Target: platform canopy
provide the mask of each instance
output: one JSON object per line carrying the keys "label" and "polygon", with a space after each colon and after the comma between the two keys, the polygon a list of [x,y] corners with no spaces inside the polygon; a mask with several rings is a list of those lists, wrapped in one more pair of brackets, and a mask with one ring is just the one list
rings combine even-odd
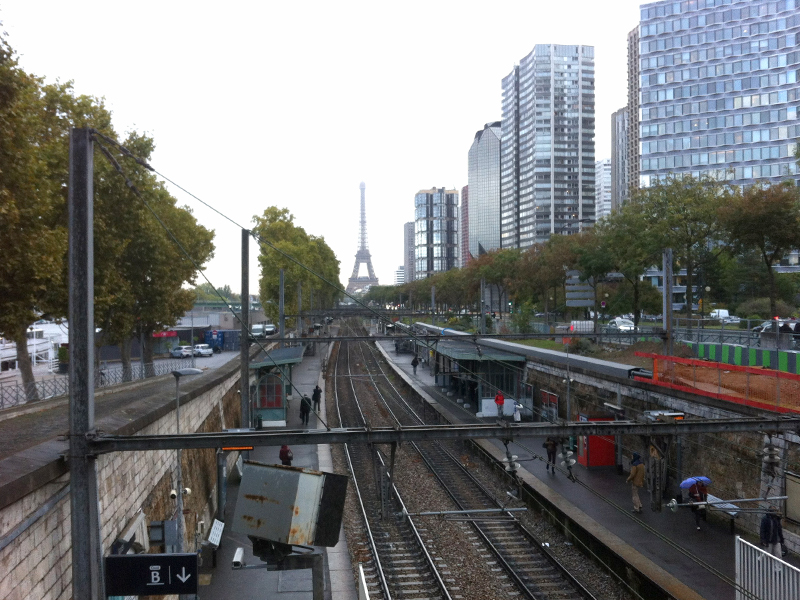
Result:
{"label": "platform canopy", "polygon": [[304,345],[295,346],[276,349],[271,351],[260,361],[250,363],[250,368],[255,369],[278,366],[298,364],[302,362],[305,349]]}
{"label": "platform canopy", "polygon": [[438,353],[451,359],[459,361],[486,361],[509,362],[526,362],[525,356],[483,346],[479,346],[474,343],[447,340],[449,341],[438,341],[435,348]]}

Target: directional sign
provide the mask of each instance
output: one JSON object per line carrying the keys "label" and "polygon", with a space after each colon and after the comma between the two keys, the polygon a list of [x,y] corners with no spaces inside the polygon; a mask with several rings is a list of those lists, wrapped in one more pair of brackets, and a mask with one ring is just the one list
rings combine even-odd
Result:
{"label": "directional sign", "polygon": [[197,594],[198,555],[193,553],[182,553],[180,554],[168,554],[112,555],[105,557],[105,573],[106,593],[110,596],[144,596],[182,594]]}

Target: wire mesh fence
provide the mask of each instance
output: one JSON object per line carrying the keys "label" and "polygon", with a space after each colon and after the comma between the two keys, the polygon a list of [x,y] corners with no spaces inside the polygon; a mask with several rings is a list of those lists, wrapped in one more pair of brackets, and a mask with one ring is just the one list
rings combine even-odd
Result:
{"label": "wire mesh fence", "polygon": [[779,412],[800,413],[800,375],[777,370],[735,365],[723,363],[637,352],[637,356],[653,358],[653,372],[652,383],[671,388],[741,404]]}
{"label": "wire mesh fence", "polygon": [[[189,358],[166,360],[142,365],[141,363],[131,364],[129,368],[121,367],[109,367],[102,364],[95,372],[95,389],[132,381],[161,376],[188,366],[195,367],[195,357]],[[55,376],[46,379],[40,379],[28,386],[19,382],[4,383],[0,385],[0,410],[28,403],[30,397],[42,400],[69,395],[69,376]]]}

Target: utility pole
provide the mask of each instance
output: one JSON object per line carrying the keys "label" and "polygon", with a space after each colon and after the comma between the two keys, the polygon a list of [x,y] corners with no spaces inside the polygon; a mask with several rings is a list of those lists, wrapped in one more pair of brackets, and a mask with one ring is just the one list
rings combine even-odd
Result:
{"label": "utility pole", "polygon": [[70,392],[70,445],[69,449],[72,552],[72,597],[90,600],[105,599],[102,565],[102,547],[100,539],[99,505],[96,460],[89,452],[88,441],[94,430],[94,314],[93,297],[94,287],[93,232],[93,143],[89,128],[72,128],[70,139],[68,206],[69,232],[69,333],[70,353],[69,370]]}
{"label": "utility pole", "polygon": [[281,348],[285,347],[284,339],[285,335],[285,316],[284,293],[284,270],[280,268],[279,275],[279,333],[281,341],[280,340],[279,347]]}
{"label": "utility pole", "polygon": [[241,250],[242,254],[241,275],[241,331],[240,354],[240,392],[241,414],[241,427],[246,428],[251,426],[250,411],[249,364],[249,250],[250,230],[243,229],[241,233]]}
{"label": "utility pole", "polygon": [[662,312],[663,318],[663,327],[666,337],[664,341],[664,353],[670,357],[673,352],[673,304],[672,300],[673,290],[673,272],[672,268],[673,262],[673,252],[671,248],[663,249],[662,265],[663,275],[663,308]]}
{"label": "utility pole", "polygon": [[297,284],[297,332],[298,338],[302,337],[304,325],[304,320],[302,316],[302,285],[299,281]]}
{"label": "utility pole", "polygon": [[480,333],[485,336],[486,333],[486,323],[484,311],[485,278],[481,278],[480,283],[480,294],[479,311]]}
{"label": "utility pole", "polygon": [[432,323],[435,327],[436,325],[436,320],[435,297],[435,286],[431,286],[431,305]]}

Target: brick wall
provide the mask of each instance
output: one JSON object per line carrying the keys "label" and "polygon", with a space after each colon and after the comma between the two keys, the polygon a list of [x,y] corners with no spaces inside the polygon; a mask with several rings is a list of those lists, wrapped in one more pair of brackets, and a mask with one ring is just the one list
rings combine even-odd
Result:
{"label": "brick wall", "polygon": [[[26,600],[32,598],[47,600],[66,600],[71,598],[71,536],[69,494],[55,502],[56,495],[70,482],[68,473],[43,486],[0,510],[0,536],[5,536],[28,520],[32,523],[0,552],[0,598],[7,600]],[[105,454],[98,457],[97,464],[103,549],[105,555],[123,529],[139,510],[145,511],[145,521],[171,519],[175,504],[169,497],[169,491],[174,488],[175,450]],[[206,389],[181,407],[181,431],[218,431],[223,428],[238,427],[238,393],[239,373],[237,367],[210,389]],[[193,494],[185,499],[187,537],[184,548],[193,549],[197,520],[208,522],[215,511],[216,462],[214,450],[184,450],[182,463],[184,486],[193,489]],[[175,433],[175,410],[153,420],[139,431],[142,436]],[[54,506],[35,519],[37,510],[49,502]]]}

